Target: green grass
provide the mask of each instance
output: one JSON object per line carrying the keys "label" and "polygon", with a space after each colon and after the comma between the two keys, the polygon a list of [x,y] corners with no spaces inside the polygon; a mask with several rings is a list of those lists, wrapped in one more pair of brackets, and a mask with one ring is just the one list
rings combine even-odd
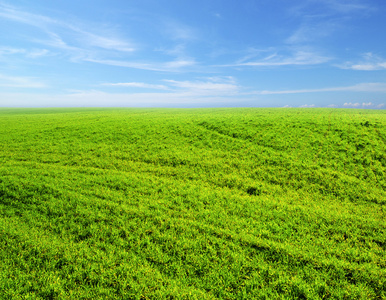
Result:
{"label": "green grass", "polygon": [[0,117],[0,299],[380,299],[386,299],[386,112],[379,110],[300,109],[1,109]]}

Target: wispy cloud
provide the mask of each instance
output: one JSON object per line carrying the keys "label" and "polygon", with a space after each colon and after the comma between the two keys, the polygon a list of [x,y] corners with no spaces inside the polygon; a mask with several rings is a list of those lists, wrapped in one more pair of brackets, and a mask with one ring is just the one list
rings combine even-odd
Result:
{"label": "wispy cloud", "polygon": [[29,51],[26,56],[30,58],[37,58],[49,55],[50,53],[50,51],[46,49],[37,49],[35,50]]}
{"label": "wispy cloud", "polygon": [[174,68],[180,68],[192,65],[195,60],[189,53],[189,47],[192,43],[197,42],[199,34],[194,28],[178,21],[174,19],[160,17],[159,21],[154,23],[158,25],[157,26],[156,30],[160,36],[164,38],[164,40],[161,45],[154,48],[153,51],[161,53],[174,58],[174,62],[177,62],[177,64],[173,63],[171,66],[169,62],[169,67]]}
{"label": "wispy cloud", "polygon": [[[376,104],[378,103],[368,102],[346,102],[344,103],[339,105],[335,104],[330,104],[326,106],[325,105],[319,106],[318,106],[314,104],[306,104],[298,106],[301,108],[311,108],[320,107],[339,108],[353,108],[372,109],[380,109],[384,107],[385,105],[384,103]],[[287,104],[285,107],[289,107]]]}
{"label": "wispy cloud", "polygon": [[[120,38],[116,32],[102,27],[90,29],[91,25],[80,24],[80,21],[74,22],[64,21],[45,16],[24,11],[16,7],[0,3],[0,18],[7,19],[12,21],[29,25],[37,28],[46,34],[48,41],[41,40],[41,43],[62,49],[73,50],[77,50],[83,48],[98,48],[124,52],[131,52],[135,50],[132,44],[123,38]],[[68,42],[66,44],[62,35],[67,37]],[[34,42],[40,42],[36,38]]]}
{"label": "wispy cloud", "polygon": [[167,90],[176,93],[184,93],[185,97],[187,94],[194,95],[208,96],[219,95],[223,96],[226,95],[233,95],[237,94],[241,87],[239,86],[234,78],[230,76],[221,76],[217,77],[212,77],[202,78],[198,80],[188,81],[180,81],[168,79],[163,79],[164,85],[139,82],[115,83],[103,83],[102,86],[119,87],[131,87],[151,89]]}
{"label": "wispy cloud", "polygon": [[43,30],[47,30],[47,25],[50,24],[54,24],[58,23],[54,19],[44,16],[27,12],[20,10],[13,6],[8,5],[3,3],[0,3],[0,17],[14,21],[27,24],[32,26],[37,27]]}
{"label": "wispy cloud", "polygon": [[254,92],[252,93],[256,94],[264,95],[275,94],[296,94],[305,93],[328,92],[343,92],[347,91],[356,92],[375,92],[386,93],[386,83],[361,83],[354,85],[350,86],[336,87],[332,87],[316,89],[309,89],[287,90],[276,90],[278,91],[266,90]]}
{"label": "wispy cloud", "polygon": [[102,86],[121,87],[136,87],[154,89],[169,90],[175,92],[190,92],[196,94],[208,94],[212,95],[213,93],[224,95],[222,94],[236,93],[241,88],[233,77],[229,76],[219,76],[215,77],[211,77],[203,78],[196,80],[177,81],[177,80],[166,79],[162,80],[165,84],[155,84],[139,82],[115,83],[103,83]]}
{"label": "wispy cloud", "polygon": [[3,56],[17,54],[22,54],[26,53],[26,51],[25,49],[10,47],[0,47],[0,57]]}
{"label": "wispy cloud", "polygon": [[339,68],[346,69],[368,71],[382,70],[386,69],[386,59],[372,53],[373,52],[369,52],[362,55],[362,60],[358,62],[347,62],[342,65],[338,65]]}
{"label": "wispy cloud", "polygon": [[169,86],[156,84],[151,84],[140,82],[127,82],[125,83],[105,83],[101,84],[104,86],[119,87],[129,87],[140,88],[153,89],[166,90],[170,90]]}
{"label": "wispy cloud", "polygon": [[360,14],[365,14],[374,10],[374,7],[367,2],[362,0],[307,0],[299,2],[301,3],[291,7],[290,12],[291,15],[303,17],[308,18],[320,18],[333,16],[337,14],[341,15],[345,15],[349,14],[351,15],[355,13]]}
{"label": "wispy cloud", "polygon": [[236,82],[236,80],[232,77],[227,76],[223,77],[210,77],[205,79],[207,80],[187,81],[163,80],[172,86],[181,90],[186,91],[193,94],[208,95],[235,95],[239,91],[240,87]]}
{"label": "wispy cloud", "polygon": [[19,55],[21,54],[28,58],[36,58],[46,56],[51,54],[49,50],[45,49],[24,49],[20,48],[4,47],[0,47],[0,58],[7,58],[10,56],[15,55]]}
{"label": "wispy cloud", "polygon": [[179,72],[182,68],[191,67],[197,64],[193,61],[187,60],[178,60],[166,62],[143,63],[139,62],[128,61],[116,60],[110,60],[90,58],[84,58],[85,61],[87,61],[101,64],[121,67],[138,69],[147,70],[157,71],[172,72]]}
{"label": "wispy cloud", "polygon": [[333,12],[337,12],[346,14],[350,13],[357,12],[363,13],[368,11],[372,11],[374,8],[372,7],[367,3],[361,0],[318,0]]}
{"label": "wispy cloud", "polygon": [[312,21],[308,20],[303,22],[285,41],[285,43],[290,44],[307,44],[311,42],[318,42],[322,39],[332,34],[339,26],[336,22],[331,20],[327,21]]}
{"label": "wispy cloud", "polygon": [[374,11],[374,8],[366,2],[361,0],[308,0],[299,2],[302,4],[292,6],[289,10],[289,16],[298,18],[300,24],[289,36],[284,42],[288,44],[319,44],[321,40],[331,35],[339,30],[347,29],[346,25],[354,16],[358,19],[358,16],[367,16]]}
{"label": "wispy cloud", "polygon": [[158,47],[153,50],[156,52],[160,52],[169,56],[174,57],[176,61],[180,61],[191,62],[195,60],[187,54],[187,47],[186,43],[182,42],[171,46],[165,47]]}
{"label": "wispy cloud", "polygon": [[197,34],[195,30],[193,28],[175,20],[169,19],[165,19],[161,22],[161,26],[160,30],[165,34],[168,35],[171,39],[181,41],[189,41],[193,40],[197,38]]}
{"label": "wispy cloud", "polygon": [[[290,66],[312,65],[321,64],[329,61],[333,58],[325,56],[313,51],[308,49],[298,48],[294,48],[286,50],[276,50],[272,47],[266,50],[256,51],[255,55],[249,54],[247,56],[240,59],[236,63],[222,66],[228,66],[240,67],[244,66],[259,67],[267,67]],[[256,56],[260,56],[260,58],[256,58]]]}
{"label": "wispy cloud", "polygon": [[368,71],[381,70],[386,69],[386,62],[381,62],[383,63],[367,64],[354,64],[348,67],[348,69],[357,70]]}
{"label": "wispy cloud", "polygon": [[33,78],[28,77],[12,76],[4,75],[0,74],[0,87],[13,88],[45,88],[48,86],[44,83],[40,82]]}
{"label": "wispy cloud", "polygon": [[85,31],[75,27],[70,27],[78,36],[78,41],[81,45],[83,44],[87,46],[96,47],[104,49],[117,51],[124,52],[131,52],[136,51],[132,44],[124,40],[117,37],[109,36],[103,36],[93,33]]}

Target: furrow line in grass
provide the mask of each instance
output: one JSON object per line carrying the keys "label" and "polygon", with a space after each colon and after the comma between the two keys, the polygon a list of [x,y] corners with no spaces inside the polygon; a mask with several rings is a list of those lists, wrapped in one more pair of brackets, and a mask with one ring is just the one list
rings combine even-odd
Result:
{"label": "furrow line in grass", "polygon": [[[79,169],[84,170],[101,170],[118,171],[139,173],[144,172],[152,173],[159,177],[169,177],[172,172],[182,178],[186,179],[187,174],[191,173],[191,169],[189,165],[186,166],[172,167],[168,165],[159,165],[159,162],[152,162],[140,160],[131,160],[132,166],[129,166],[126,161],[124,166],[130,168],[130,170],[117,169],[114,167],[107,167],[103,168],[90,166],[81,166],[83,167],[76,166],[62,165],[37,162],[33,163],[31,161],[27,163],[32,166],[40,165],[46,167],[46,165],[50,165],[54,168],[74,169],[79,173]],[[206,174],[202,173],[203,174],[194,177],[188,176],[188,180],[201,180],[201,182],[205,182],[223,187],[227,185],[220,177],[212,179],[208,178]],[[259,182],[254,181],[255,177],[247,174],[241,182],[242,177],[238,178],[237,188],[241,191],[247,192],[249,188],[246,183],[246,179],[248,178],[252,186]],[[382,205],[382,191],[377,192],[374,189],[373,193],[368,193],[368,190],[364,195],[364,197],[368,197],[372,195],[374,200],[369,200]],[[354,176],[351,176],[334,170],[332,173],[337,174],[338,178],[347,178],[347,180],[359,183],[361,182]],[[280,185],[273,185],[269,184],[265,189],[270,188],[275,190],[275,186],[282,188],[284,187],[283,183],[277,183]],[[330,170],[314,166],[312,169],[318,170],[325,172],[331,173]],[[138,168],[142,163],[153,167]],[[333,190],[337,190],[339,194],[343,191],[337,187],[332,186]],[[323,192],[329,191],[324,184],[321,187]],[[374,198],[374,197],[380,192],[378,199]],[[5,165],[15,165],[9,162]],[[165,167],[170,167],[166,173]],[[289,183],[290,187],[294,184]],[[309,187],[313,187],[312,183]],[[358,201],[355,198],[354,201]],[[338,195],[336,196],[343,197]]]}
{"label": "furrow line in grass", "polygon": [[[376,291],[381,292],[384,281],[378,281],[377,275],[382,270],[382,266],[374,270],[371,264],[367,266],[362,264],[362,268],[358,269],[359,264],[338,259],[333,257],[327,258],[320,257],[316,259],[315,253],[303,254],[304,249],[292,248],[295,245],[279,243],[269,240],[264,240],[251,236],[239,235],[227,230],[223,230],[220,228],[205,225],[192,221],[180,219],[179,223],[187,223],[187,227],[192,229],[195,228],[198,230],[197,235],[206,236],[209,240],[214,238],[217,241],[227,241],[227,247],[232,247],[234,254],[238,251],[248,251],[247,261],[237,263],[250,269],[249,273],[256,272],[262,267],[251,268],[248,259],[253,260],[258,257],[263,260],[259,260],[261,266],[264,260],[267,264],[274,264],[279,263],[282,267],[286,265],[285,272],[292,273],[298,272],[304,268],[312,268],[315,273],[321,271],[340,278],[340,280],[346,280],[349,282],[359,281],[370,282],[372,286]],[[162,263],[150,258],[150,262],[154,264],[162,273],[169,274],[166,270],[167,266]],[[221,259],[224,254],[218,253],[216,256]],[[192,264],[190,258],[186,263]],[[366,280],[360,279],[365,276]],[[184,255],[182,250],[180,255]],[[180,257],[185,261],[185,257]]]}

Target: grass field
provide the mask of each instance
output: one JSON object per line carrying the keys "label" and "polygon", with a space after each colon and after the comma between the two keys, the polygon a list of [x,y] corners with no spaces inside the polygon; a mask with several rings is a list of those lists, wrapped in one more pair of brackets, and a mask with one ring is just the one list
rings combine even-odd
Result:
{"label": "grass field", "polygon": [[0,299],[386,299],[386,111],[330,109],[0,109]]}

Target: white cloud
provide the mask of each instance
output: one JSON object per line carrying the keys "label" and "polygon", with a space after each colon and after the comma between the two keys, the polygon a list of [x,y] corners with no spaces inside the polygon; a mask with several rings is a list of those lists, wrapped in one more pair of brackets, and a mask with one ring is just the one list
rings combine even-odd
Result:
{"label": "white cloud", "polygon": [[46,49],[39,49],[37,50],[33,50],[27,53],[27,57],[32,58],[38,58],[44,56],[46,56],[50,54],[50,51]]}
{"label": "white cloud", "polygon": [[113,93],[97,90],[73,91],[67,94],[58,95],[36,94],[28,94],[27,98],[25,94],[0,94],[0,106],[7,106],[6,103],[12,103],[12,106],[81,106],[123,106],[141,107],[156,106],[216,106],[227,105],[245,101],[245,97],[238,92],[240,88],[233,77],[226,76],[224,77],[210,77],[192,81],[163,80],[164,85],[153,84],[140,82],[114,83],[105,83],[101,86],[120,87],[134,87],[164,90],[163,92],[157,92]]}
{"label": "white cloud", "polygon": [[276,90],[278,91],[267,90],[252,92],[255,94],[265,95],[272,94],[295,94],[304,93],[327,92],[338,92],[342,91],[361,92],[375,92],[386,93],[386,83],[361,83],[354,85],[350,86],[336,87],[331,87],[315,89],[309,89],[287,90]]}
{"label": "white cloud", "polygon": [[153,84],[138,82],[116,83],[103,83],[102,86],[121,87],[133,87],[153,89],[167,90],[172,91],[175,93],[187,93],[193,95],[200,95],[204,97],[208,96],[219,95],[223,96],[226,95],[234,95],[238,92],[240,88],[237,84],[235,79],[230,76],[225,76],[223,77],[212,77],[204,78],[200,80],[192,81],[179,81],[166,79],[162,81],[165,82],[165,85]]}
{"label": "white cloud", "polygon": [[55,20],[48,17],[30,13],[19,10],[15,7],[1,3],[0,4],[0,17],[14,21],[27,24],[33,26],[37,27],[43,30],[46,30],[48,24],[53,24],[57,23]]}
{"label": "white cloud", "polygon": [[385,104],[383,103],[377,104],[370,102],[361,102],[363,103],[357,102],[353,103],[351,102],[347,102],[343,104],[343,107],[354,108],[377,108],[379,109],[385,106]]}
{"label": "white cloud", "polygon": [[343,68],[355,70],[369,71],[380,70],[386,69],[386,62],[382,62],[380,63],[363,63],[348,65],[347,67],[343,67]]}
{"label": "white cloud", "polygon": [[364,92],[375,92],[386,93],[386,83],[362,83],[355,85],[351,86],[336,88],[333,90],[338,91],[345,91]]}
{"label": "white cloud", "polygon": [[27,77],[20,77],[4,75],[0,74],[0,87],[13,88],[43,88],[48,87],[44,83],[37,81],[33,78]]}
{"label": "white cloud", "polygon": [[101,84],[104,86],[119,87],[132,87],[143,88],[152,89],[169,90],[170,88],[164,85],[160,85],[144,83],[140,82],[129,82],[125,83],[105,83]]}
{"label": "white cloud", "polygon": [[310,104],[305,104],[298,107],[303,108],[313,108],[317,106],[314,104],[308,105]]}
{"label": "white cloud", "polygon": [[22,55],[28,58],[33,58],[33,59],[49,55],[51,54],[49,50],[45,49],[27,49],[8,47],[0,47],[0,58],[4,58],[8,59],[9,56],[18,55]]}
{"label": "white cloud", "polygon": [[26,53],[26,51],[25,49],[9,47],[0,47],[0,56],[11,55],[18,54],[22,54]]}
{"label": "white cloud", "polygon": [[[292,66],[301,65],[309,65],[322,64],[332,59],[326,56],[321,55],[315,52],[308,49],[294,48],[284,51],[275,50],[274,48],[270,48],[266,50],[256,50],[254,54],[249,54],[245,57],[244,57],[234,64],[224,65],[222,66],[231,66],[238,67],[242,66],[263,67]],[[262,56],[264,53],[265,55],[259,59],[251,59],[257,56]]]}
{"label": "white cloud", "polygon": [[366,53],[362,54],[362,60],[358,62],[355,63],[351,62],[347,62],[342,65],[338,65],[339,68],[345,69],[358,70],[367,71],[382,70],[386,69],[386,59],[383,58],[371,52]]}
{"label": "white cloud", "polygon": [[167,70],[174,69],[178,69],[180,68],[192,66],[196,64],[197,63],[193,60],[179,59],[176,60],[164,63],[163,64],[163,68]]}
{"label": "white cloud", "polygon": [[114,66],[130,68],[146,70],[158,71],[171,72],[178,72],[180,69],[193,66],[196,64],[193,60],[177,60],[168,62],[152,63],[144,63],[128,61],[114,60],[108,60],[89,58],[84,58],[83,60],[96,63]]}
{"label": "white cloud", "polygon": [[188,91],[193,94],[198,95],[198,94],[203,95],[235,95],[239,91],[239,87],[233,77],[210,77],[203,81],[185,81],[167,80],[163,80],[168,83],[172,86],[182,90]]}
{"label": "white cloud", "polygon": [[359,103],[354,103],[348,102],[350,103],[344,103],[343,106],[348,107],[354,107],[356,108],[362,105]]}
{"label": "white cloud", "polygon": [[105,49],[118,51],[125,52],[132,52],[136,50],[131,44],[126,41],[116,37],[110,36],[103,36],[81,30],[78,28],[73,27],[70,28],[79,34],[79,42],[88,46],[93,46]]}

